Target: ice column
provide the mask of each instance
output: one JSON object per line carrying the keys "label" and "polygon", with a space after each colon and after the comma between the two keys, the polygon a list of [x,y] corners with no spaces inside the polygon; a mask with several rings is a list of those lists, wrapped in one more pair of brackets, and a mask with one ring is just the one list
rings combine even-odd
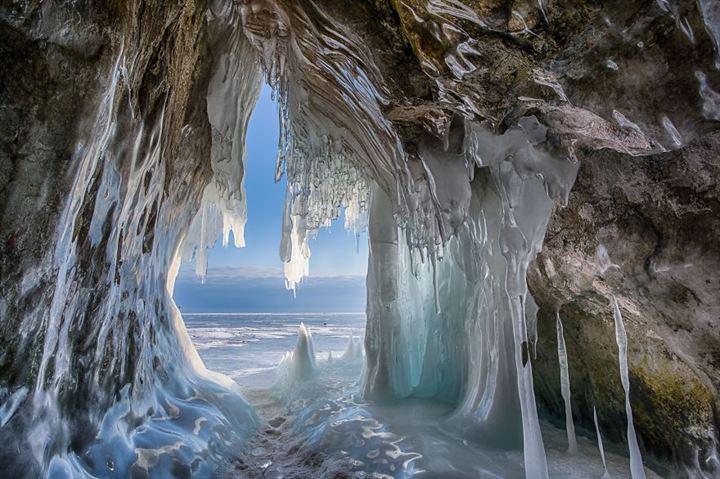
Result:
{"label": "ice column", "polygon": [[[514,447],[522,440],[527,478],[547,478],[547,466],[534,395],[531,358],[537,309],[527,288],[527,268],[541,247],[549,216],[556,202],[566,202],[578,165],[556,158],[535,147],[521,129],[513,128],[497,136],[468,121],[451,132],[445,149],[422,143],[417,148],[425,181],[418,181],[416,217],[398,227],[391,197],[379,185],[373,189],[370,213],[370,253],[368,273],[368,325],[366,335],[366,368],[362,390],[369,397],[438,397],[453,390],[447,399],[458,403],[454,418],[461,427],[497,446]],[[421,239],[435,236],[435,248],[429,250]]]}

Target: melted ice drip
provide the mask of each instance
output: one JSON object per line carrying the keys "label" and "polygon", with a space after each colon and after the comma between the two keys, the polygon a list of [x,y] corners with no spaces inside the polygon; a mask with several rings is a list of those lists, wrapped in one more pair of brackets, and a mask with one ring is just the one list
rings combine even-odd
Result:
{"label": "melted ice drip", "polygon": [[642,479],[646,477],[634,427],[632,410],[630,402],[630,388],[627,357],[627,337],[621,313],[616,298],[613,296],[613,314],[615,326],[616,340],[619,351],[619,361],[621,380],[625,394],[625,401],[626,413],[628,422],[627,427],[627,436],[630,459],[631,473],[633,479]]}
{"label": "melted ice drip", "polygon": [[560,374],[561,390],[565,406],[566,429],[568,441],[568,454],[577,454],[577,441],[574,426],[572,412],[571,402],[570,381],[568,369],[568,363],[567,352],[565,344],[563,327],[559,312],[556,312],[556,323],[558,351],[558,358],[560,369]]}

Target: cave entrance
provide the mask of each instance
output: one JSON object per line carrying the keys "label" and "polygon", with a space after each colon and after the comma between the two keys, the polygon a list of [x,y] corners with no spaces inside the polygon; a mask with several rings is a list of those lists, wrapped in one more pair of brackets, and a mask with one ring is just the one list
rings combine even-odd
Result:
{"label": "cave entrance", "polygon": [[245,248],[236,248],[231,238],[227,247],[223,247],[220,240],[208,252],[208,270],[203,282],[196,274],[192,263],[182,263],[175,285],[174,299],[182,313],[191,339],[208,369],[228,375],[238,383],[252,403],[258,389],[270,387],[276,379],[275,370],[285,353],[295,348],[299,326],[302,322],[311,329],[317,360],[326,359],[330,353],[336,357],[343,355],[351,334],[359,341],[365,329],[365,280],[368,250],[366,233],[356,234],[345,230],[342,219],[336,220],[330,228],[320,230],[309,244],[312,253],[309,276],[293,292],[286,289],[279,251],[286,184],[284,176],[278,184],[274,181],[279,132],[277,107],[269,88],[264,86],[248,127],[246,166],[244,180],[248,217],[245,229]]}

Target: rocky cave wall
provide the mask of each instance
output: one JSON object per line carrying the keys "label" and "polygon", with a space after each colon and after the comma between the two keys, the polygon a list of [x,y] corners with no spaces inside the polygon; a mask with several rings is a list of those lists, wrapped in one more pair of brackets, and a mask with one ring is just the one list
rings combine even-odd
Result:
{"label": "rocky cave wall", "polygon": [[584,159],[567,208],[556,210],[551,220],[544,247],[529,275],[529,283],[540,310],[536,389],[550,415],[561,415],[562,408],[556,362],[555,311],[558,307],[563,321],[571,371],[574,414],[591,430],[593,406],[597,406],[600,424],[615,441],[623,438],[613,426],[624,417],[624,401],[618,375],[610,296],[617,297],[626,318],[629,339],[633,409],[644,447],[658,456],[689,464],[704,461],[696,450],[716,447],[718,412],[718,249],[716,240],[718,229],[718,135],[714,133],[698,139],[682,151],[641,158],[634,158],[607,152],[597,152]]}

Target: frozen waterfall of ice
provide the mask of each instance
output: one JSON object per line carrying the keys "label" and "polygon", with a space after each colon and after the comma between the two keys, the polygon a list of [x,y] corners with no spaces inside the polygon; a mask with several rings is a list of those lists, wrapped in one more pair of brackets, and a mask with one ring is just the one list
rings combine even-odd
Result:
{"label": "frozen waterfall of ice", "polygon": [[[204,249],[212,245],[216,229],[232,230],[237,241],[241,241],[243,220],[242,168],[245,126],[260,84],[259,68],[242,56],[251,54],[241,36],[234,35],[236,50],[216,61],[229,73],[212,78],[207,107],[213,132],[211,160],[214,178],[204,189],[202,182],[194,189],[165,188],[170,160],[165,145],[165,109],[137,118],[123,76],[132,73],[132,61],[120,49],[98,109],[91,135],[76,151],[76,174],[58,228],[54,259],[57,278],[31,396],[28,432],[29,450],[47,477],[127,477],[133,473],[155,476],[165,474],[172,464],[193,469],[198,476],[209,476],[233,448],[239,448],[258,424],[254,411],[243,398],[237,385],[225,376],[207,371],[193,346],[171,295],[183,247],[195,251],[200,275],[204,272]],[[193,145],[199,133],[189,128],[182,130],[182,141]],[[194,155],[192,148],[180,148],[178,155]],[[75,347],[78,331],[82,331],[83,347]],[[78,450],[78,431],[83,431],[82,451]],[[176,164],[193,165],[183,157]],[[7,419],[11,418],[11,403],[7,403]],[[232,8],[221,13],[232,17]]]}

